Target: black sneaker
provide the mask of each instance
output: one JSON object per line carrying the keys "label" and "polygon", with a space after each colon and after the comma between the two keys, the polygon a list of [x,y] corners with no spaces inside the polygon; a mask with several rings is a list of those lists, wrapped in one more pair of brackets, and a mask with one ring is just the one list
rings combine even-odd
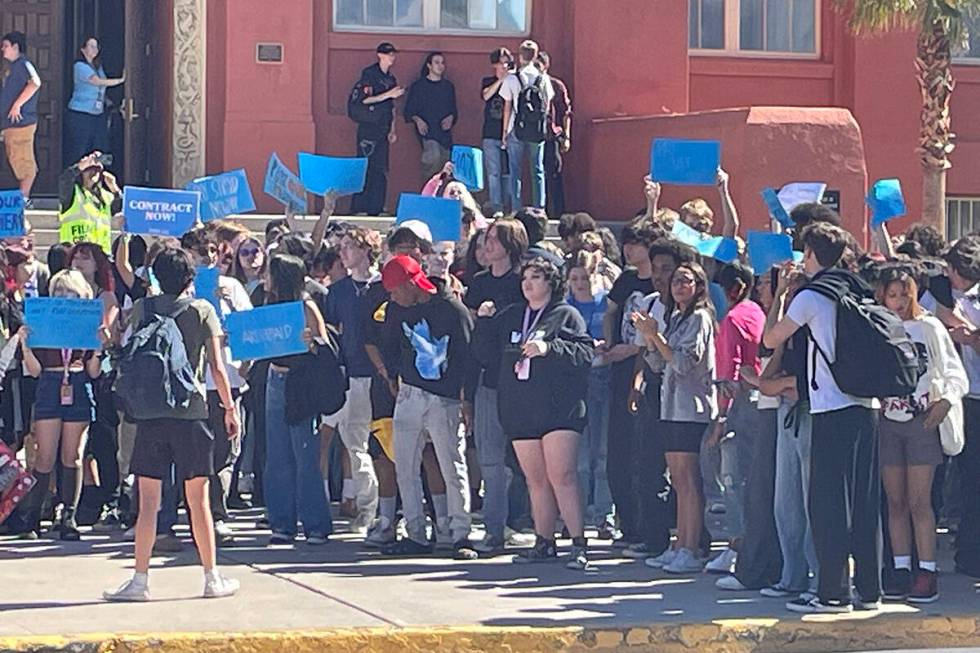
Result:
{"label": "black sneaker", "polygon": [[384,547],[380,550],[384,555],[393,556],[402,556],[407,557],[412,556],[427,555],[433,553],[433,548],[431,544],[427,543],[420,543],[410,538],[406,537],[397,541],[390,545]]}
{"label": "black sneaker", "polygon": [[62,541],[79,541],[81,538],[73,511],[66,510],[62,516],[62,520],[59,526],[59,536]]}
{"label": "black sneaker", "polygon": [[478,559],[479,555],[473,544],[467,538],[453,543],[453,558],[456,560],[474,560]]}
{"label": "black sneaker", "polygon": [[809,599],[802,597],[786,604],[786,608],[792,612],[808,614],[838,614],[849,613],[853,610],[851,604],[840,601],[829,601],[825,602],[816,597]]}
{"label": "black sneaker", "polygon": [[894,569],[887,577],[883,594],[884,601],[895,602],[905,601],[908,597],[912,582],[912,578],[910,570],[904,569]]}
{"label": "black sneaker", "polygon": [[521,564],[556,561],[558,559],[556,545],[550,541],[540,541],[531,548],[523,550],[517,553],[513,560],[514,563]]}
{"label": "black sneaker", "polygon": [[567,569],[576,570],[587,570],[591,569],[591,566],[587,548],[580,546],[573,546],[570,556],[565,565]]}

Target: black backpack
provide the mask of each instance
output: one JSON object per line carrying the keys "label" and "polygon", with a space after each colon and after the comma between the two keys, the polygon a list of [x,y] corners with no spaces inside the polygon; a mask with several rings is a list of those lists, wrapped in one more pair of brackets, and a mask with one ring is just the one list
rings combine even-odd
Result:
{"label": "black backpack", "polygon": [[548,135],[549,111],[549,103],[544,87],[544,74],[537,76],[534,81],[527,85],[524,85],[518,97],[514,132],[517,138],[523,142],[537,143],[545,141]]}
{"label": "black backpack", "polygon": [[[901,318],[874,300],[868,292],[857,292],[835,273],[825,273],[806,286],[837,304],[835,355],[832,363],[813,338],[814,354],[811,369],[815,370],[817,351],[825,359],[840,390],[855,397],[876,398],[907,396],[914,392],[920,375],[919,359],[916,347],[905,330]],[[811,386],[814,391],[819,389],[814,376]]]}
{"label": "black backpack", "polygon": [[151,298],[144,301],[144,316],[123,351],[118,364],[114,392],[121,408],[131,421],[142,421],[170,417],[179,417],[189,406],[192,396],[200,392],[195,381],[195,370],[188,358],[182,335],[175,319],[189,308],[192,300],[180,300],[172,313],[161,314],[154,311]]}
{"label": "black backpack", "polygon": [[359,81],[352,89],[347,101],[347,112],[350,119],[359,124],[377,124],[381,122],[384,117],[386,112],[380,109],[383,103],[368,104],[364,104],[363,100],[366,96],[363,91],[363,82]]}

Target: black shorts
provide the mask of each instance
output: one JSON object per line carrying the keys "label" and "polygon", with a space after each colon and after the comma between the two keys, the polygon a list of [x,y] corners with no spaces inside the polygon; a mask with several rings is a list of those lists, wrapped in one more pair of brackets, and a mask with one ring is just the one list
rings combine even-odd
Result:
{"label": "black shorts", "polygon": [[704,423],[663,421],[659,424],[664,434],[665,452],[670,453],[688,453],[699,454],[703,437],[709,425]]}
{"label": "black shorts", "polygon": [[571,431],[582,434],[588,424],[586,403],[581,400],[576,400],[571,403],[552,410],[550,414],[534,416],[533,418],[512,416],[513,420],[500,420],[510,422],[505,428],[510,427],[509,439],[513,441],[518,440],[541,440],[545,435],[557,431]]}
{"label": "black shorts", "polygon": [[188,420],[164,418],[139,422],[137,426],[137,432],[130,469],[133,474],[159,480],[169,475],[172,464],[176,464],[178,478],[186,480],[201,477],[208,477],[214,474],[213,452],[214,448],[214,437],[205,420]]}

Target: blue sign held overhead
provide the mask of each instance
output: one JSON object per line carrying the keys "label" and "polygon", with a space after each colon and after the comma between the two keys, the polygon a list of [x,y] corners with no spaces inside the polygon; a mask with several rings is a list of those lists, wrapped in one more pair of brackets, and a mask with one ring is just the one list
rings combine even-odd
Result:
{"label": "blue sign held overhead", "polygon": [[657,182],[682,185],[714,185],[716,181],[721,159],[721,145],[718,140],[654,139],[651,148],[651,178]]}
{"label": "blue sign held overhead", "polygon": [[723,263],[730,263],[738,257],[738,243],[733,239],[720,236],[713,236],[698,231],[676,219],[672,228],[672,236],[679,241],[694,248],[702,256],[713,258]]}
{"label": "blue sign held overhead", "polygon": [[254,211],[256,207],[245,170],[241,168],[232,171],[216,175],[199,178],[190,182],[185,186],[185,190],[201,192],[200,216],[202,221],[206,222],[232,215]]}
{"label": "blue sign held overhead", "polygon": [[129,233],[179,237],[191,229],[198,219],[200,204],[200,193],[196,191],[188,191],[127,186],[123,189],[123,210],[125,218],[125,230]]}
{"label": "blue sign held overhead", "polygon": [[871,222],[873,227],[877,227],[887,221],[905,215],[907,211],[899,179],[883,179],[875,182],[866,200],[872,211]]}
{"label": "blue sign held overhead", "polygon": [[451,160],[454,166],[453,176],[467,187],[471,191],[480,191],[484,189],[484,180],[483,151],[479,148],[455,145],[452,149]]}
{"label": "blue sign held overhead", "polygon": [[783,186],[778,193],[778,198],[786,211],[788,213],[801,204],[812,203],[820,203],[827,188],[827,184],[822,182],[793,182]]}
{"label": "blue sign held overhead", "polygon": [[796,224],[780,201],[778,195],[774,189],[767,187],[761,193],[764,202],[765,202],[771,218],[775,220],[784,228],[792,228]]}
{"label": "blue sign held overhead", "polygon": [[264,192],[278,201],[287,208],[291,207],[294,212],[303,214],[307,212],[306,190],[299,177],[292,172],[279,158],[275,152],[270,156],[263,188]]}
{"label": "blue sign held overhead", "polygon": [[460,236],[462,217],[462,206],[460,200],[424,196],[413,194],[403,193],[400,197],[397,213],[396,224],[400,224],[408,220],[419,220],[429,226],[434,241],[458,241]]}
{"label": "blue sign held overhead", "polygon": [[305,328],[305,313],[303,301],[273,304],[249,310],[230,313],[227,317],[225,324],[228,335],[228,343],[235,360],[257,360],[305,353],[309,351],[308,346],[303,342],[302,335]]}
{"label": "blue sign held overhead", "polygon": [[103,302],[98,299],[36,297],[25,299],[25,321],[30,330],[28,341],[31,348],[67,348],[85,350],[98,349],[101,345],[98,334],[103,322]]}
{"label": "blue sign held overhead", "polygon": [[353,158],[331,157],[300,152],[298,156],[300,179],[307,191],[316,195],[323,195],[329,191],[333,191],[340,195],[347,195],[360,192],[364,189],[367,167],[367,158]]}
{"label": "blue sign held overhead", "polygon": [[755,231],[750,231],[747,236],[747,248],[750,262],[756,274],[763,274],[776,265],[795,260],[792,245],[792,240],[789,235]]}
{"label": "blue sign held overhead", "polygon": [[14,190],[0,191],[0,238],[7,237],[15,237],[25,235],[24,215],[24,201],[23,196],[20,190]]}

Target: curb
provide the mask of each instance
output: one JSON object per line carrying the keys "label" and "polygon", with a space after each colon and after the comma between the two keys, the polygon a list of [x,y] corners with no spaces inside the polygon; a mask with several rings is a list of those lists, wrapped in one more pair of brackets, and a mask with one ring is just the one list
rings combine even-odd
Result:
{"label": "curb", "polygon": [[0,653],[277,653],[362,652],[383,653],[399,651],[461,653],[496,651],[539,653],[639,653],[650,651],[661,653],[805,653],[979,646],[980,642],[980,619],[976,617],[908,616],[866,617],[860,613],[843,618],[836,616],[812,616],[797,620],[759,619],[721,620],[703,624],[661,624],[610,629],[573,627],[561,628],[508,627],[390,628],[337,629],[333,630],[239,633],[90,634],[76,637],[0,637]]}

